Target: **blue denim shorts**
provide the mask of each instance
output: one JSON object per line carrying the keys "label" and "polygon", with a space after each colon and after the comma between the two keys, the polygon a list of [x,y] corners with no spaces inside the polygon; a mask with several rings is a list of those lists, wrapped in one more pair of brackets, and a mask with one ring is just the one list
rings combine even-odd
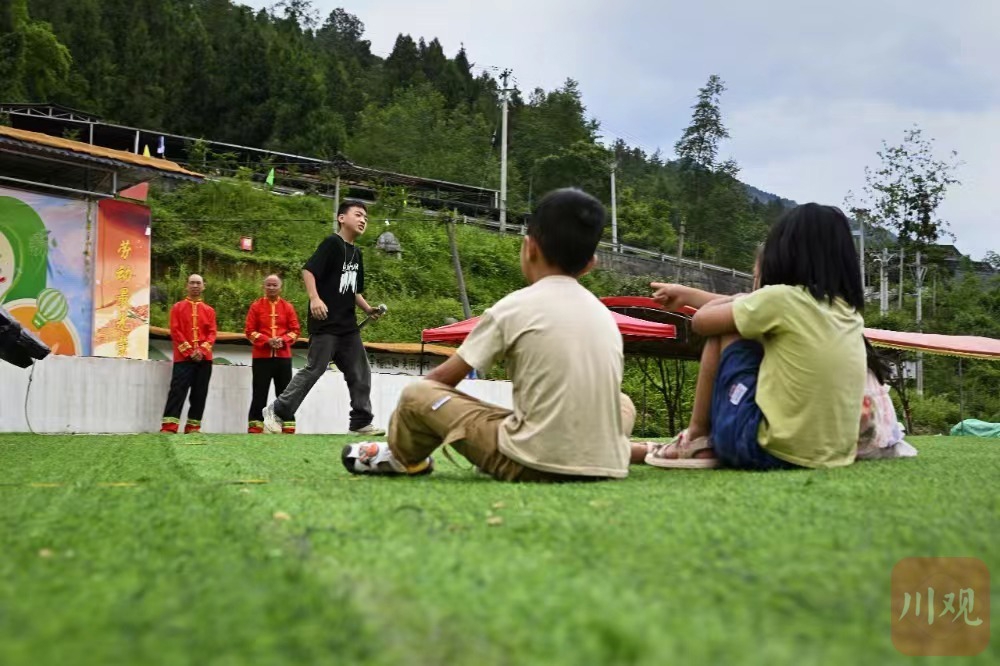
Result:
{"label": "blue denim shorts", "polygon": [[763,354],[763,349],[759,342],[748,340],[737,340],[723,350],[713,392],[711,415],[711,439],[715,453],[724,467],[755,470],[793,469],[798,467],[774,456],[760,446],[757,435],[763,415],[755,400],[759,369]]}

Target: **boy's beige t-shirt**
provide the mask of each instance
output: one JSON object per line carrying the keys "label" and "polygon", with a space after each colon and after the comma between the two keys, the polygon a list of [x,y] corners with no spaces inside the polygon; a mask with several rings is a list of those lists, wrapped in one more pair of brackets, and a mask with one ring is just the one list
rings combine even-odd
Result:
{"label": "boy's beige t-shirt", "polygon": [[488,369],[495,361],[503,360],[513,387],[513,413],[502,422],[499,433],[499,450],[506,456],[530,468],[559,474],[622,478],[628,475],[629,443],[622,430],[620,400],[623,365],[623,341],[610,311],[574,278],[551,275],[502,299],[486,312],[456,353],[469,365],[480,370]]}
{"label": "boy's beige t-shirt", "polygon": [[756,401],[764,416],[758,431],[759,444],[774,456],[803,467],[826,468],[848,465],[855,460],[866,373],[866,356],[863,338],[863,318],[855,309],[838,297],[831,302],[818,301],[803,287],[773,284],[734,301],[732,314],[741,337],[761,341],[764,351],[758,376]]}

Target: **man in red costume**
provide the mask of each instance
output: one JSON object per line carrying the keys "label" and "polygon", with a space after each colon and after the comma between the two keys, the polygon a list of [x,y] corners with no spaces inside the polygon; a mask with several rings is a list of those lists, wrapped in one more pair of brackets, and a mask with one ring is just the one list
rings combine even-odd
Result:
{"label": "man in red costume", "polygon": [[173,345],[173,362],[172,378],[160,432],[171,433],[178,432],[183,405],[190,389],[190,401],[184,433],[199,432],[212,372],[212,350],[217,334],[215,310],[203,302],[201,296],[206,284],[200,275],[192,274],[187,280],[187,297],[173,306],[170,316],[170,328]]}
{"label": "man in red costume", "polygon": [[[263,284],[265,296],[255,301],[250,307],[246,319],[245,334],[252,344],[252,365],[253,391],[249,414],[248,432],[254,434],[263,433],[262,411],[267,402],[268,393],[273,380],[276,395],[281,395],[291,380],[292,372],[292,345],[299,336],[301,330],[295,309],[289,302],[280,297],[283,281],[276,275],[268,275]],[[282,428],[283,434],[295,434],[295,421],[284,421]]]}

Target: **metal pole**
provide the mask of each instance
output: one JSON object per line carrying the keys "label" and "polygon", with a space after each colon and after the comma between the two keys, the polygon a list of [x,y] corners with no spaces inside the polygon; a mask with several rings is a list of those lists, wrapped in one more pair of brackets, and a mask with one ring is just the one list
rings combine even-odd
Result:
{"label": "metal pole", "polygon": [[612,161],[611,168],[611,202],[612,224],[612,238],[613,252],[620,252],[620,248],[618,242],[617,211],[616,200],[616,163]]}
{"label": "metal pole", "polygon": [[899,289],[898,302],[898,309],[902,311],[903,305],[903,300],[905,276],[905,251],[902,245],[900,247]]}
{"label": "metal pole", "polygon": [[502,94],[501,151],[500,218],[499,218],[501,234],[505,233],[506,229],[507,203],[507,153],[508,131],[508,98],[507,79],[510,74],[510,70],[505,70],[501,75],[504,86]]}
{"label": "metal pole", "polygon": [[680,230],[678,242],[677,257],[677,261],[675,273],[675,282],[681,282],[682,261],[683,255],[685,231],[685,220],[682,216],[680,224]]}
{"label": "metal pole", "polygon": [[335,183],[334,202],[334,231],[339,230],[339,223],[337,219],[337,213],[339,209],[340,201],[341,178],[338,172]]}
{"label": "metal pole", "polygon": [[[926,267],[921,265],[921,252],[917,251],[915,257],[916,299],[916,321],[918,332],[922,333],[922,289],[926,271]],[[924,389],[923,374],[923,352],[917,352],[917,394],[922,397]]]}
{"label": "metal pole", "polygon": [[964,387],[963,364],[963,359],[960,355],[958,370],[960,389],[960,408],[959,431],[959,435],[964,435]]}
{"label": "metal pole", "polygon": [[880,315],[883,317],[887,316],[889,308],[888,274],[887,276],[889,255],[887,248],[883,248],[882,260],[880,267],[881,286],[880,301]]}
{"label": "metal pole", "polygon": [[455,231],[455,214],[446,223],[446,227],[448,235],[452,259],[453,267],[456,275],[457,285],[465,319],[470,319],[472,315],[467,293],[463,272],[461,266]]}
{"label": "metal pole", "polygon": [[36,181],[5,176],[0,175],[0,180],[20,184],[51,189],[63,192],[67,192],[89,196],[105,198],[113,198],[115,193],[107,193],[93,192],[85,190],[50,184]]}
{"label": "metal pole", "polygon": [[860,266],[861,280],[863,292],[865,291],[866,282],[865,259],[865,228],[864,215],[859,215],[860,229]]}
{"label": "metal pole", "polygon": [[647,400],[647,377],[645,371],[643,374],[643,388],[642,411],[642,420],[641,424],[642,434],[645,435],[646,431]]}

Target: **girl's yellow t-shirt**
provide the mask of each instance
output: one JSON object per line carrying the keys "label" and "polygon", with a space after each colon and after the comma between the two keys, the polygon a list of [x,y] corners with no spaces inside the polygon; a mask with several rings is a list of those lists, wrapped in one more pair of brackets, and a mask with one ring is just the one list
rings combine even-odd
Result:
{"label": "girl's yellow t-shirt", "polygon": [[863,340],[863,319],[857,311],[841,299],[817,301],[804,287],[771,284],[733,302],[735,326],[742,337],[759,341],[765,350],[757,382],[756,402],[764,415],[757,434],[760,445],[774,456],[800,466],[815,468],[839,467],[851,464],[855,460],[866,373],[866,355]]}

